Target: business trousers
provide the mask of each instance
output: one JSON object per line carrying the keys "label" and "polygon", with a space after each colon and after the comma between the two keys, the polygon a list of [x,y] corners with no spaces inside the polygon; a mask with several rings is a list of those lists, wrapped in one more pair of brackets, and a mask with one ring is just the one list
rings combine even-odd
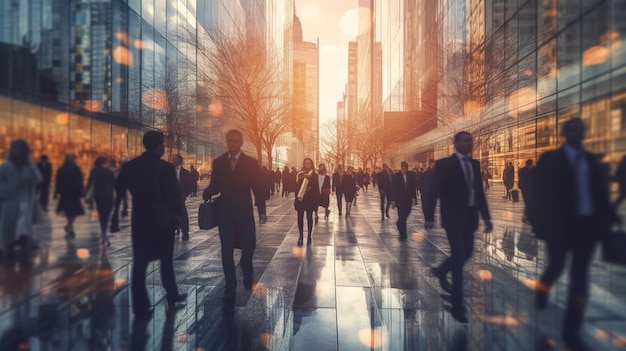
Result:
{"label": "business trousers", "polygon": [[588,269],[594,250],[596,240],[593,235],[595,229],[591,218],[578,216],[571,222],[567,232],[567,240],[554,238],[546,240],[548,257],[548,264],[540,279],[541,284],[551,288],[562,272],[566,261],[567,254],[571,253],[570,281],[569,292],[563,331],[564,335],[575,336],[582,325],[587,302],[589,285],[588,278]]}
{"label": "business trousers", "polygon": [[[389,214],[390,202],[390,194],[386,193],[379,192],[380,198],[380,205],[381,215],[384,216]],[[385,206],[385,202],[386,200],[386,204]]]}
{"label": "business trousers", "polygon": [[[143,253],[135,254],[134,253],[131,282],[131,291],[133,302],[132,310],[134,314],[139,315],[146,313],[150,307],[150,302],[146,287],[146,272],[148,264],[154,259]],[[162,284],[167,294],[168,303],[174,303],[178,296],[178,292],[175,277],[173,262],[174,232],[168,234],[167,242],[164,244],[168,246],[163,249],[159,258]],[[141,248],[135,248],[134,251],[141,251]]]}
{"label": "business trousers", "polygon": [[397,204],[398,218],[396,223],[399,231],[399,235],[400,239],[407,239],[407,219],[410,214],[412,208],[411,203],[406,203],[404,204]]}
{"label": "business trousers", "polygon": [[39,203],[43,211],[47,211],[49,200],[49,192],[50,184],[48,183],[43,183],[38,186],[39,198]]}
{"label": "business trousers", "polygon": [[452,292],[451,290],[453,308],[461,308],[463,305],[463,265],[471,258],[474,248],[474,220],[475,212],[473,208],[468,208],[469,213],[466,217],[467,221],[464,225],[454,228],[445,228],[450,248],[450,256],[436,269],[443,274],[452,273]]}
{"label": "business trousers", "polygon": [[343,193],[339,191],[336,192],[337,205],[340,216],[342,212],[342,201]]}
{"label": "business trousers", "polygon": [[240,264],[245,278],[247,277],[251,279],[253,275],[253,264],[252,260],[256,244],[256,239],[254,218],[251,214],[249,219],[229,214],[220,216],[219,233],[221,248],[222,264],[225,277],[226,293],[234,293],[237,285],[236,272],[234,260],[234,249],[237,248],[241,249],[241,255]]}

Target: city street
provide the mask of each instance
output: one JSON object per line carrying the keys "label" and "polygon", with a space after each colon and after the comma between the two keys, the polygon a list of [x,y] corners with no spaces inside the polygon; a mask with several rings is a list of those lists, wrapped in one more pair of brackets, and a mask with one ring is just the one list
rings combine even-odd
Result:
{"label": "city street", "polygon": [[[77,238],[72,242],[64,240],[64,219],[50,212],[52,234],[47,234],[46,226],[37,227],[39,249],[32,268],[3,268],[0,275],[0,350],[9,349],[10,345],[24,345],[32,350],[265,350],[541,350],[562,350],[560,332],[566,296],[567,273],[563,275],[553,292],[547,310],[538,314],[534,309],[532,286],[544,264],[543,244],[535,240],[529,227],[520,221],[523,204],[503,200],[503,187],[496,183],[487,194],[496,229],[491,235],[477,234],[474,256],[466,266],[465,302],[469,310],[469,325],[458,324],[446,310],[446,296],[428,269],[443,260],[450,250],[442,228],[425,233],[420,205],[415,206],[409,220],[410,239],[404,242],[399,241],[393,212],[390,220],[380,221],[378,190],[371,188],[359,196],[350,218],[339,217],[333,199],[329,221],[321,219],[314,229],[312,247],[298,247],[296,217],[292,197],[282,199],[278,193],[268,201],[268,222],[257,226],[257,247],[254,258],[256,284],[251,293],[244,290],[239,268],[237,296],[233,310],[223,306],[222,297],[224,286],[217,229],[202,231],[197,228],[197,209],[202,198],[190,198],[187,203],[192,228],[190,242],[176,241],[174,261],[179,290],[189,294],[184,306],[168,317],[157,263],[150,265],[148,276],[149,295],[156,310],[148,325],[135,325],[132,314],[129,287],[132,260],[128,218],[121,220],[122,231],[111,237],[112,246],[103,252],[98,245],[98,222],[87,215],[77,220]],[[591,300],[587,312],[584,339],[597,350],[626,350],[626,302],[619,298],[626,293],[625,268],[609,266],[596,257],[591,269]]]}

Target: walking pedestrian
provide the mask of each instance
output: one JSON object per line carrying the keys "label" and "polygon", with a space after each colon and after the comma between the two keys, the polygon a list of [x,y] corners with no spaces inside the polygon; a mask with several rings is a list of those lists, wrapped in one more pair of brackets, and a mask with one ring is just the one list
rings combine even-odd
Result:
{"label": "walking pedestrian", "polygon": [[529,224],[528,218],[530,217],[529,213],[531,212],[530,206],[532,205],[532,182],[533,164],[533,160],[528,159],[525,164],[525,167],[518,169],[518,186],[522,194],[523,199],[525,207],[524,209],[522,221]]}
{"label": "walking pedestrian", "polygon": [[346,205],[346,217],[349,218],[351,213],[352,204],[355,199],[357,190],[357,186],[356,181],[354,174],[354,166],[348,166],[346,173],[341,176],[340,187],[341,185],[341,191],[345,199]]}
{"label": "walking pedestrian", "polygon": [[57,170],[55,181],[55,199],[59,198],[57,206],[56,212],[67,217],[67,223],[64,229],[66,233],[66,238],[71,239],[75,238],[74,223],[77,217],[85,214],[83,207],[80,200],[83,195],[83,174],[81,170],[75,163],[77,157],[72,153],[66,153],[64,164]]}
{"label": "walking pedestrian", "polygon": [[[186,207],[186,198],[193,192],[193,181],[190,172],[183,167],[183,157],[179,154],[175,154],[172,159],[172,163],[175,167],[176,177],[180,187],[177,187],[180,191],[179,195],[182,206],[182,214],[180,224],[180,232],[182,232],[181,241],[189,241],[189,224],[188,213]],[[178,234],[178,228],[176,232]]]}
{"label": "walking pedestrian", "polygon": [[143,135],[143,143],[146,151],[136,158],[123,164],[115,184],[116,193],[115,210],[117,212],[127,190],[132,194],[131,236],[133,260],[131,283],[132,309],[136,321],[144,321],[153,315],[145,283],[147,266],[151,260],[160,260],[161,281],[167,295],[167,313],[175,311],[177,303],[183,301],[188,295],[179,293],[177,288],[173,263],[174,231],[179,225],[184,212],[183,204],[180,200],[180,191],[174,165],[161,159],[165,151],[163,132],[150,130]]}
{"label": "walking pedestrian", "polygon": [[564,268],[567,256],[571,256],[570,270],[569,291],[563,323],[562,335],[566,346],[573,350],[587,350],[588,348],[580,337],[589,291],[588,271],[597,241],[604,239],[609,234],[611,224],[617,221],[617,217],[610,203],[608,193],[604,183],[602,172],[595,156],[583,148],[582,142],[584,138],[585,127],[581,118],[573,118],[564,123],[562,133],[565,139],[565,144],[557,150],[549,151],[542,155],[534,169],[532,192],[531,221],[536,236],[546,242],[548,263],[535,288],[535,302],[537,309],[542,310],[546,308],[550,291]]}
{"label": "walking pedestrian", "polygon": [[230,130],[226,135],[227,152],[215,159],[212,167],[213,171],[210,184],[203,192],[203,199],[207,202],[214,194],[221,193],[221,201],[219,215],[219,234],[221,245],[222,264],[225,276],[225,288],[224,299],[229,302],[234,301],[237,283],[233,252],[235,248],[241,249],[241,257],[240,262],[243,272],[243,285],[246,290],[251,290],[254,277],[254,272],[252,259],[256,245],[256,234],[251,191],[254,192],[255,201],[257,205],[264,200],[262,196],[262,180],[259,176],[260,170],[257,160],[242,153],[243,135],[239,130]]}
{"label": "walking pedestrian", "polygon": [[[463,131],[456,134],[454,138],[455,153],[449,157],[437,161],[434,170],[433,178],[430,186],[426,193],[428,199],[424,202],[425,224],[425,230],[431,230],[434,226],[434,216],[437,199],[440,199],[440,209],[441,225],[445,229],[450,247],[450,256],[437,267],[430,269],[434,276],[438,278],[442,289],[452,294],[452,315],[458,322],[467,323],[466,311],[463,302],[463,267],[472,254],[474,246],[474,232],[478,229],[479,212],[485,223],[485,232],[489,234],[493,229],[480,174],[480,163],[468,156],[472,152],[473,146],[472,135],[468,132]],[[451,288],[446,276],[448,272],[452,272],[452,286]]]}
{"label": "walking pedestrian", "polygon": [[288,166],[285,166],[282,172],[282,177],[281,175],[283,188],[282,189],[281,197],[286,197],[289,195],[290,187],[291,187],[290,182],[290,175]]}
{"label": "walking pedestrian", "polygon": [[192,185],[192,190],[191,197],[197,197],[198,184],[199,180],[199,173],[194,166],[195,165],[190,165],[190,173]]}
{"label": "walking pedestrian", "polygon": [[89,175],[86,189],[90,189],[92,186],[93,198],[97,211],[100,225],[101,239],[100,241],[101,245],[106,247],[110,246],[110,242],[106,234],[112,209],[113,209],[115,181],[115,174],[109,168],[105,168],[107,161],[106,157],[100,156],[95,159],[94,166],[91,170]]}
{"label": "walking pedestrian", "polygon": [[296,184],[296,191],[294,203],[295,210],[297,211],[297,221],[299,232],[298,246],[303,246],[303,240],[304,215],[306,212],[308,233],[307,240],[307,245],[311,246],[313,225],[313,212],[316,212],[319,204],[320,194],[318,184],[318,179],[315,173],[314,164],[311,158],[304,158],[301,171],[297,173]]}
{"label": "walking pedestrian", "polygon": [[405,161],[401,161],[401,170],[393,176],[392,181],[391,202],[391,206],[396,207],[398,212],[397,227],[399,231],[399,240],[403,241],[407,240],[407,219],[410,214],[414,201],[416,201],[416,176],[414,172],[408,170],[408,163]]}
{"label": "walking pedestrian", "polygon": [[43,179],[38,169],[31,161],[31,152],[28,143],[22,139],[15,139],[11,143],[4,162],[0,166],[0,216],[0,253],[3,253],[4,263],[8,265],[12,264],[15,257],[15,245],[20,247],[22,263],[26,263],[30,256],[32,237],[32,222],[42,220],[42,215],[36,195],[37,186]]}
{"label": "walking pedestrian", "polygon": [[42,177],[42,182],[38,185],[37,190],[39,197],[39,203],[43,211],[48,211],[49,195],[49,191],[52,178],[52,167],[49,161],[49,156],[43,153],[40,157],[40,160],[37,165],[38,170]]}
{"label": "walking pedestrian", "polygon": [[[331,180],[327,173],[325,164],[319,164],[318,169],[318,184],[320,196],[318,206],[324,208],[324,219],[328,220],[330,212],[329,207],[331,187]],[[316,207],[315,216],[316,225],[319,219]]]}
{"label": "walking pedestrian", "polygon": [[381,220],[382,222],[385,218],[390,218],[389,210],[391,203],[392,181],[392,173],[387,164],[385,163],[381,172],[377,175],[378,181],[378,189],[380,198]]}
{"label": "walking pedestrian", "polygon": [[336,169],[332,176],[332,192],[336,194],[336,198],[338,210],[338,213],[341,218],[342,215],[342,210],[343,192],[341,184],[342,178],[344,174],[343,165],[339,164]]}
{"label": "walking pedestrian", "polygon": [[506,191],[505,195],[502,197],[508,200],[512,200],[512,196],[511,191],[514,185],[514,178],[515,174],[514,169],[512,162],[508,162],[503,172],[503,183],[505,187]]}

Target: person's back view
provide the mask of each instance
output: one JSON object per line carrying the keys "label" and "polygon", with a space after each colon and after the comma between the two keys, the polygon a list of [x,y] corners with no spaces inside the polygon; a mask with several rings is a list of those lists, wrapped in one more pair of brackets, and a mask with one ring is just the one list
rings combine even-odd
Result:
{"label": "person's back view", "polygon": [[613,204],[614,208],[618,208],[621,203],[626,197],[626,156],[624,156],[620,162],[617,168],[615,175],[613,176],[613,180],[619,184],[619,196]]}

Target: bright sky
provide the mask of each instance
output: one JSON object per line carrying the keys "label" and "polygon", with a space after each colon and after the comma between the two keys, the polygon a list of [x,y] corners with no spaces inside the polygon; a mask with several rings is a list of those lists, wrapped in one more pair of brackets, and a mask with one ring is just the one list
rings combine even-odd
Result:
{"label": "bright sky", "polygon": [[348,42],[355,40],[358,26],[358,0],[296,0],[296,14],[300,18],[303,29],[303,37],[305,41],[315,42],[319,36],[320,51],[320,127],[324,122],[336,119],[336,103],[341,100],[348,77]]}

